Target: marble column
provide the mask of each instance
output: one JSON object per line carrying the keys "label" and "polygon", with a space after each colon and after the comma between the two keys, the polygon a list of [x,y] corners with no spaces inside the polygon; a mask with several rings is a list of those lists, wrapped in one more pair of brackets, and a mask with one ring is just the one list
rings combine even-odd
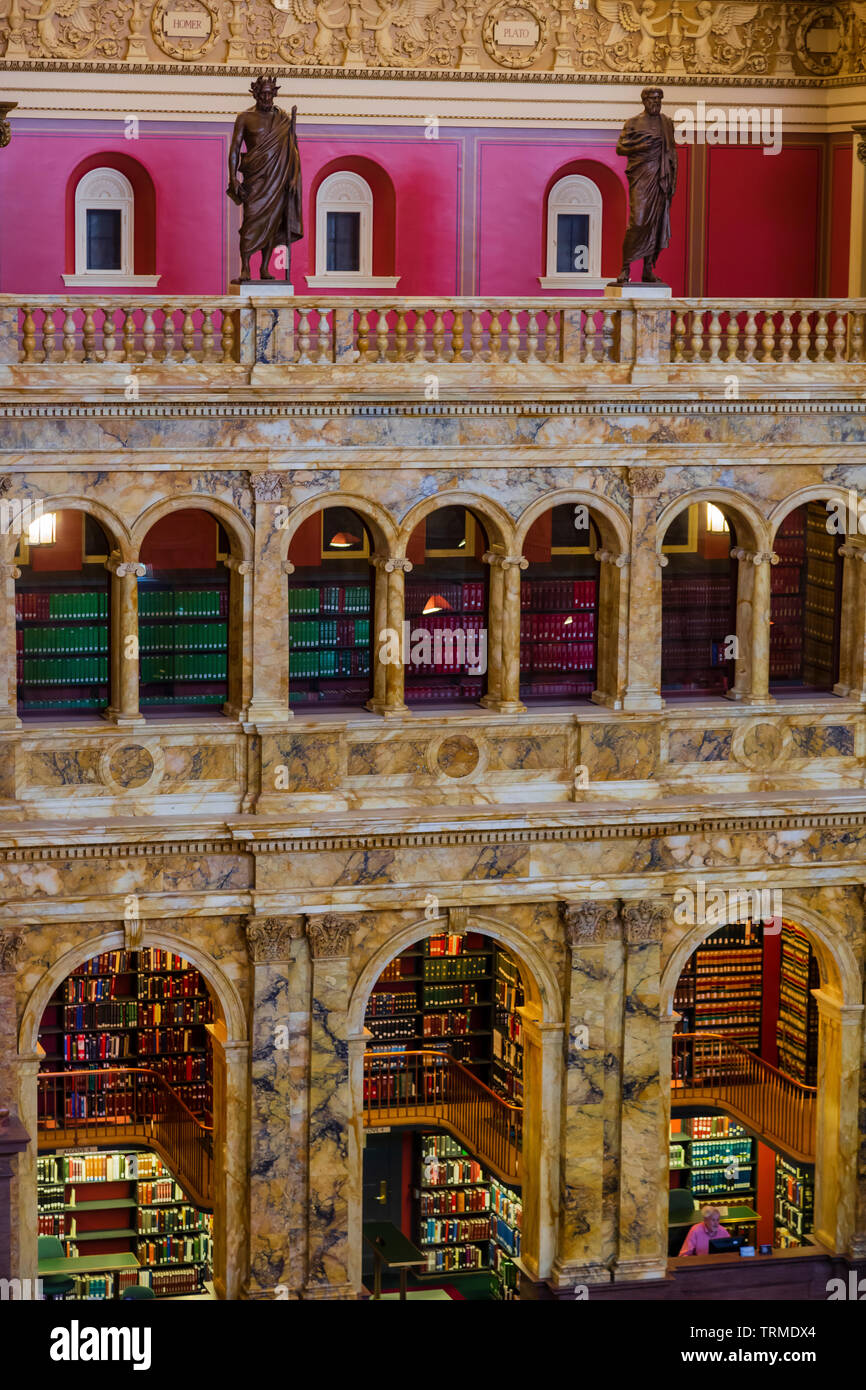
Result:
{"label": "marble column", "polygon": [[110,703],[104,714],[105,719],[121,727],[138,725],[144,722],[139,705],[138,579],[147,572],[143,563],[123,561],[119,551],[113,551],[105,566],[111,574],[110,629],[109,647],[110,661]]}
{"label": "marble column", "polygon": [[308,1022],[304,1004],[309,971],[301,917],[250,917],[247,922],[246,937],[251,973],[250,1072],[249,1224],[250,1236],[249,1275],[243,1293],[248,1299],[299,1298],[305,1275],[304,1262],[306,1189],[303,1120],[303,1091],[308,1061]]}
{"label": "marble column", "polygon": [[624,904],[622,911],[625,951],[624,999],[625,1003],[622,1042],[622,1064],[618,1246],[615,1277],[620,1280],[661,1278],[666,1274],[668,1201],[666,1184],[669,1132],[664,1092],[660,1076],[660,944],[669,909],[664,903],[645,900]]}
{"label": "marble column", "polygon": [[249,561],[230,556],[223,562],[230,572],[227,655],[227,700],[222,710],[230,718],[246,721],[252,692],[252,665],[249,654],[250,646],[246,639],[252,623],[253,564]]}
{"label": "marble column", "polygon": [[[24,937],[15,930],[0,930],[0,1106],[8,1106],[13,1113],[18,1114],[18,1072],[17,1017],[15,990],[18,958]],[[17,1274],[19,1225],[16,1216],[18,1205],[18,1169],[27,1159],[22,1155],[14,1165],[9,1190],[10,1210],[13,1214],[11,1225],[11,1271]],[[35,1130],[31,1135],[31,1148],[35,1148]]]}
{"label": "marble column", "polygon": [[15,610],[16,580],[22,572],[12,563],[0,563],[0,729],[21,728],[22,722],[17,714],[17,668]]}
{"label": "marble column", "polygon": [[663,469],[629,469],[628,481],[632,491],[632,517],[627,644],[627,683],[623,704],[624,710],[644,712],[663,708],[663,701],[660,694],[661,674],[661,564],[667,563],[658,552],[655,519],[659,508],[658,489],[664,479]]}
{"label": "marble column", "polygon": [[752,551],[739,546],[731,550],[731,558],[738,560],[737,609],[736,632],[740,654],[736,661],[734,686],[726,693],[727,698],[746,704],[762,704],[770,701],[769,686],[771,615],[771,566],[778,563],[778,556],[772,551]]}
{"label": "marble column", "polygon": [[612,709],[621,709],[626,682],[626,655],[628,628],[628,583],[627,578],[628,556],[602,549],[595,553],[595,558],[599,563],[599,594],[597,608],[597,656],[596,687],[591,696],[592,701]]}
{"label": "marble column", "polygon": [[839,680],[833,687],[835,694],[866,702],[866,538],[851,536],[838,548],[843,560],[841,611],[842,617],[840,639]]}
{"label": "marble column", "polygon": [[[526,709],[519,696],[520,667],[520,572],[528,567],[529,561],[523,556],[510,556],[487,552],[482,559],[491,566],[490,601],[490,614],[488,620],[488,691],[482,701],[483,707],[505,714],[521,713]],[[493,607],[494,577],[497,571],[501,572],[501,609],[498,615],[498,636],[493,627]],[[492,693],[490,682],[493,671],[491,655],[494,648],[499,652],[498,697]]]}
{"label": "marble column", "polygon": [[211,1037],[213,1065],[214,1127],[213,1133],[214,1217],[214,1285],[218,1298],[234,1300],[240,1297],[249,1267],[249,1145],[249,1046],[246,1042],[228,1040],[224,1023],[219,1021],[206,1026]]}
{"label": "marble column", "polygon": [[819,1023],[814,1222],[814,1234],[834,1252],[855,1254],[861,1259],[866,1253],[866,1183],[862,1194],[858,1193],[858,1159],[860,1143],[858,1113],[862,1102],[858,1096],[863,1046],[863,1005],[845,1005],[824,989],[811,991],[818,1007]]}
{"label": "marble column", "polygon": [[385,629],[396,636],[400,658],[403,654],[403,627],[405,611],[405,574],[411,572],[413,565],[407,558],[373,555],[371,560],[375,573],[373,648],[374,656],[374,694],[367,704],[368,708],[386,718],[405,716],[410,714],[404,699],[405,669],[402,661],[382,663],[379,658],[383,646],[393,651],[394,643],[381,636]]}
{"label": "marble column", "polygon": [[487,646],[487,673],[486,692],[480,702],[483,707],[495,710],[499,708],[502,696],[502,673],[504,582],[504,568],[496,562],[502,557],[498,551],[492,550],[483,555],[483,560],[489,567],[487,616],[486,616],[488,637]]}
{"label": "marble column", "polygon": [[534,1279],[550,1277],[557,1248],[559,1205],[560,1118],[562,1088],[563,1023],[543,1021],[537,1006],[526,1006],[517,1011],[521,1014],[524,1046],[523,1189],[523,1233],[521,1245],[521,1261]]}
{"label": "marble column", "polygon": [[294,568],[282,558],[282,539],[289,513],[282,501],[283,479],[279,473],[251,473],[251,487],[255,503],[255,529],[253,563],[254,580],[251,625],[252,696],[247,712],[248,722],[257,724],[286,722],[291,716],[289,705],[289,627],[286,576]]}
{"label": "marble column", "polygon": [[[16,1210],[15,1191],[17,1186],[17,1233],[18,1237],[17,1266],[13,1263],[13,1277],[34,1281],[38,1274],[37,1227],[35,1217],[37,1209],[37,1145],[38,1123],[37,1081],[40,1061],[38,1054],[17,1056],[17,1102],[18,1118],[33,1140],[27,1149],[19,1155],[11,1197],[13,1214]],[[13,1255],[16,1231],[13,1218]]]}
{"label": "marble column", "polygon": [[850,229],[848,298],[866,298],[866,124],[854,124],[852,128],[854,133],[853,141],[851,214]]}
{"label": "marble column", "polygon": [[611,1211],[618,1140],[619,1080],[619,1041],[622,1000],[622,939],[617,902],[587,901],[561,903],[560,912],[572,954],[566,1007],[565,1067],[561,1097],[560,1190],[558,1239],[551,1280],[558,1288],[609,1281],[614,1250]]}
{"label": "marble column", "polygon": [[356,1295],[351,1280],[349,1225],[351,1204],[359,1202],[362,1194],[353,1190],[349,1145],[351,1114],[347,1019],[349,996],[349,957],[357,920],[334,912],[306,919],[312,966],[309,1089],[308,1169],[309,1174],[307,1271],[304,1299],[353,1299]]}

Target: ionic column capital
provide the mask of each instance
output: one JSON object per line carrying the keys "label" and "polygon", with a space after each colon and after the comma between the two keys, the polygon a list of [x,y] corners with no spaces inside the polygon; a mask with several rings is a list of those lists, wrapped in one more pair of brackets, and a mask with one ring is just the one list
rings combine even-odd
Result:
{"label": "ionic column capital", "polygon": [[148,570],[144,563],[132,561],[124,561],[119,551],[112,551],[108,559],[105,563],[105,568],[111,573],[119,578],[128,577],[143,577]]}
{"label": "ionic column capital", "polygon": [[498,567],[504,570],[511,568],[516,568],[520,570],[525,570],[529,565],[529,560],[522,556],[514,556],[500,555],[491,551],[487,551],[482,557],[482,561],[493,567]]}
{"label": "ionic column capital", "polygon": [[352,939],[359,924],[358,918],[335,913],[327,913],[320,917],[306,916],[306,933],[314,960],[328,958],[335,959],[348,957],[351,951]]}
{"label": "ionic column capital", "polygon": [[779,563],[779,557],[774,551],[752,551],[742,547],[734,547],[730,553],[730,557],[756,566],[765,563],[775,565]]}
{"label": "ionic column capital", "polygon": [[582,946],[621,940],[621,926],[618,899],[612,902],[582,900],[574,902],[560,902],[559,907],[560,916],[565,928],[568,942],[572,949]]}
{"label": "ionic column capital", "polygon": [[226,568],[237,573],[242,576],[247,576],[252,574],[254,569],[253,562],[249,560],[242,559],[229,555],[223,562]]}
{"label": "ionic column capital", "polygon": [[407,573],[411,572],[414,566],[408,558],[399,556],[395,557],[379,554],[370,555],[370,561],[376,568],[388,573],[400,572]]}
{"label": "ionic column capital", "polygon": [[8,562],[0,563],[0,579],[5,580],[15,580],[21,576],[21,570],[14,563]]}
{"label": "ionic column capital", "polygon": [[663,554],[658,550],[656,553],[656,561],[659,568],[665,568],[668,564],[668,557]]}
{"label": "ionic column capital", "polygon": [[613,552],[602,549],[595,552],[594,559],[600,563],[607,563],[621,569],[628,565],[630,561],[630,557],[626,554]]}
{"label": "ionic column capital", "polygon": [[847,542],[838,547],[838,554],[843,557],[857,559],[866,563],[866,545],[858,545]]}
{"label": "ionic column capital", "polygon": [[665,924],[669,915],[669,909],[665,903],[651,900],[624,903],[621,914],[624,927],[625,940],[630,944],[644,944],[658,942],[662,939]]}
{"label": "ionic column capital", "polygon": [[295,565],[290,560],[286,559],[281,562],[281,567],[283,574],[290,575],[295,572]]}

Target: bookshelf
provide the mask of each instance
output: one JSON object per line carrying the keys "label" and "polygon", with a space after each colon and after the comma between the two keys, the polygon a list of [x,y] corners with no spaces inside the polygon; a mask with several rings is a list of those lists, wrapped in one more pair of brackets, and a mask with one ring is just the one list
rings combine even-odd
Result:
{"label": "bookshelf", "polygon": [[191,1203],[157,1154],[145,1149],[128,1148],[117,1150],[81,1150],[39,1154],[37,1162],[38,1233],[60,1237],[67,1257],[129,1253],[136,1256],[140,1268],[92,1275],[76,1275],[72,1299],[117,1299],[131,1284],[146,1284],[159,1298],[201,1292],[212,1271],[212,1216]]}
{"label": "bookshelf", "polygon": [[590,696],[595,688],[597,633],[596,615],[598,586],[595,577],[577,579],[557,577],[543,580],[524,579],[521,586],[520,698],[539,701]]}
{"label": "bookshelf", "polygon": [[[703,573],[697,566],[685,574],[676,572],[685,558],[677,556],[681,563],[679,567],[670,562],[663,572],[662,641],[662,688],[670,692],[725,693],[732,681],[733,662],[725,656],[725,638],[735,632],[736,582],[736,565],[732,562],[707,562]],[[723,564],[726,572],[718,572]]]}
{"label": "bookshelf", "polygon": [[810,991],[820,986],[818,962],[804,934],[787,922],[783,922],[781,936],[781,960],[779,1014],[776,1031],[779,1068],[793,1078],[807,1085],[816,1085],[819,1022],[817,1004]]}
{"label": "bookshelf", "polygon": [[494,998],[492,1044],[491,1088],[515,1104],[523,1104],[523,1020],[519,1011],[524,1004],[524,993],[517,962],[505,951],[497,947],[495,957]]}
{"label": "bookshelf", "polygon": [[427,580],[407,580],[405,590],[405,613],[410,625],[409,661],[405,675],[405,698],[407,703],[480,700],[484,687],[484,673],[473,674],[470,667],[483,665],[484,647],[482,641],[486,618],[486,581],[482,578],[465,580],[458,577],[456,570],[446,570],[444,576],[438,568]]}
{"label": "bookshelf", "polygon": [[814,1168],[810,1166],[797,1166],[777,1153],[775,1165],[774,1200],[774,1243],[779,1249],[807,1244],[806,1236],[812,1231],[814,1215]]}
{"label": "bookshelf", "polygon": [[[76,1070],[117,1065],[150,1068],[160,1073],[193,1112],[210,1124],[213,1103],[211,1040],[205,1025],[213,1019],[212,1001],[201,974],[179,956],[158,948],[144,948],[139,952],[111,951],[86,961],[66,978],[52,996],[40,1022],[39,1041],[45,1053],[40,1069],[48,1071]],[[80,1110],[91,1105],[93,1115],[123,1115],[128,1082],[120,1071],[116,1086],[76,1097]],[[61,1116],[43,1116],[48,1120],[62,1123]]]}
{"label": "bookshelf", "polygon": [[[713,1115],[681,1120],[681,1130],[670,1132],[670,1167],[677,1180],[672,1186],[689,1187],[697,1203],[754,1205],[753,1200],[756,1196],[757,1166],[756,1142],[741,1125],[725,1116]],[[750,1232],[754,1223],[746,1223],[733,1229],[722,1217],[722,1222],[732,1235]]]}
{"label": "bookshelf", "polygon": [[770,680],[776,684],[824,689],[832,689],[837,663],[841,559],[837,553],[839,537],[827,529],[827,510],[817,501],[795,509],[782,522],[773,546],[780,562],[771,568],[771,617]]}
{"label": "bookshelf", "polygon": [[109,599],[107,573],[102,566],[102,575],[82,576],[75,586],[56,574],[30,575],[16,585],[16,649],[19,714],[101,711],[109,703]]}
{"label": "bookshelf", "polygon": [[372,643],[371,587],[367,565],[366,573],[354,583],[344,574],[340,583],[313,570],[315,583],[307,577],[289,582],[289,650],[290,704],[328,706],[351,704],[362,705],[371,697]]}
{"label": "bookshelf", "polygon": [[[705,940],[693,955],[694,975],[693,1033],[719,1033],[751,1051],[760,1052],[763,991],[763,942],[761,925],[748,921],[722,926]],[[696,1072],[706,1076],[718,1071],[718,1063],[713,1060],[713,1043],[704,1044],[696,1037],[694,1045],[694,1064]]]}
{"label": "bookshelf", "polygon": [[140,704],[143,709],[187,710],[205,707],[221,708],[228,696],[228,572],[216,571],[182,571],[174,575],[160,572],[157,579],[151,573],[139,579]]}
{"label": "bookshelf", "polygon": [[418,1185],[417,1189],[419,1245],[427,1257],[426,1276],[446,1273],[491,1270],[491,1291],[496,1298],[515,1298],[518,1274],[512,1260],[521,1253],[522,1203],[520,1194],[497,1181],[451,1136],[439,1133],[422,1133],[418,1138]]}

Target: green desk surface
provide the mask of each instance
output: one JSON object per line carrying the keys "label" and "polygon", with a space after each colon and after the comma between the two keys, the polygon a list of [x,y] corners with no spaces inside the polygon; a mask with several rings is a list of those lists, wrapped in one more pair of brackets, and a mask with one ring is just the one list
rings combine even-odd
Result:
{"label": "green desk surface", "polygon": [[[748,1206],[728,1204],[727,1209],[727,1214],[720,1217],[720,1225],[725,1226],[728,1222],[735,1224],[750,1223],[759,1219],[758,1213]],[[702,1221],[701,1210],[697,1210],[688,1217],[684,1219],[669,1221],[669,1228],[689,1227]],[[724,1206],[724,1204],[706,1202],[704,1205]]]}
{"label": "green desk surface", "polygon": [[130,1253],[110,1254],[47,1258],[38,1261],[38,1276],[83,1274],[97,1272],[105,1272],[129,1269],[136,1269],[140,1267],[137,1257]]}
{"label": "green desk surface", "polygon": [[426,1265],[426,1257],[396,1226],[388,1222],[365,1222],[362,1227],[364,1240],[378,1253],[389,1267],[406,1267],[418,1265]]}

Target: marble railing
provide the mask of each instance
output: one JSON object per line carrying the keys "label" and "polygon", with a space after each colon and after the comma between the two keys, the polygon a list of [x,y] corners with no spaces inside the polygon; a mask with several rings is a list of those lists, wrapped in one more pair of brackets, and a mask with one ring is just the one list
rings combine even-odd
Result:
{"label": "marble railing", "polygon": [[470,365],[507,383],[509,369],[522,367],[539,374],[565,366],[568,375],[607,368],[613,379],[627,382],[634,368],[642,382],[653,367],[681,385],[681,369],[716,371],[735,364],[761,376],[791,367],[795,383],[808,365],[811,376],[863,383],[865,300],[668,300],[477,298],[381,299],[377,297],[288,298],[246,297],[0,296],[0,385],[49,385],[83,369],[101,369],[103,385],[117,385],[112,376],[144,372],[158,385],[197,375],[205,381],[228,373],[231,384],[260,384],[262,367],[311,368],[310,379],[320,378],[324,367],[341,367],[375,368],[368,381],[379,383],[378,368],[400,368],[386,380],[392,391],[416,371]]}

